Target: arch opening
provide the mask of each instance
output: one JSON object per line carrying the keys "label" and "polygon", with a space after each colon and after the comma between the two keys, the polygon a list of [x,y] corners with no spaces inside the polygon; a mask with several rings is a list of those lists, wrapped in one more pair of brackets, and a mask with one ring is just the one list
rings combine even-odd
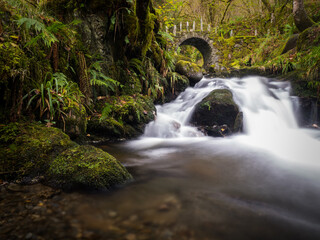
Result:
{"label": "arch opening", "polygon": [[204,59],[202,54],[198,49],[193,46],[189,45],[180,45],[179,48],[179,54],[183,56],[186,60],[191,61],[202,67],[204,63]]}
{"label": "arch opening", "polygon": [[203,59],[203,66],[204,68],[208,67],[209,64],[210,66],[212,51],[212,49],[209,44],[206,40],[199,37],[191,37],[181,41],[178,45],[178,47],[186,45],[189,45],[194,47],[199,50],[199,51],[202,55]]}

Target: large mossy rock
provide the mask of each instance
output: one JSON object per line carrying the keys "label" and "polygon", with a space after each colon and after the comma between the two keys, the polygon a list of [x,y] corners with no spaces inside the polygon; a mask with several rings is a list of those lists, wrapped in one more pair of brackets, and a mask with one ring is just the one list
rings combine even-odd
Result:
{"label": "large mossy rock", "polygon": [[59,187],[70,189],[81,186],[97,189],[105,189],[125,182],[133,178],[120,163],[110,155],[92,146],[80,146],[69,139],[69,136],[64,133],[59,129],[34,123],[12,123],[8,125],[0,125],[0,166],[1,178],[6,180],[32,178],[40,176],[44,176],[44,182]]}
{"label": "large mossy rock", "polygon": [[185,76],[189,79],[191,87],[192,86],[193,86],[203,78],[203,75],[202,70],[197,64],[187,61],[181,60],[177,62],[175,68],[178,73]]}
{"label": "large mossy rock", "polygon": [[224,136],[229,135],[233,133],[238,132],[242,129],[242,114],[239,110],[238,105],[234,102],[232,92],[227,89],[218,89],[213,91],[199,103],[195,107],[190,123],[198,127],[202,130],[208,135],[213,136]]}
{"label": "large mossy rock", "polygon": [[102,150],[89,145],[78,146],[71,148],[69,148],[56,157],[50,165],[48,172],[51,180],[51,184],[57,185],[66,188],[82,187],[97,188],[97,189],[110,188],[116,185],[123,184],[132,178],[123,165],[112,156]]}
{"label": "large mossy rock", "polygon": [[92,135],[114,139],[133,138],[143,134],[146,124],[155,119],[156,110],[151,97],[137,94],[131,96],[127,95],[120,96],[118,97],[114,96],[101,99],[97,102],[95,108],[98,113],[89,120],[88,125],[87,132]]}
{"label": "large mossy rock", "polygon": [[5,172],[15,174],[16,172],[20,176],[26,175],[27,176],[36,176],[39,174],[43,174],[50,164],[50,160],[56,157],[60,153],[66,149],[75,145],[75,143],[70,140],[70,138],[59,129],[50,127],[49,128],[39,124],[24,124],[12,123],[8,125],[4,125],[0,127],[0,167],[1,165],[0,172]]}

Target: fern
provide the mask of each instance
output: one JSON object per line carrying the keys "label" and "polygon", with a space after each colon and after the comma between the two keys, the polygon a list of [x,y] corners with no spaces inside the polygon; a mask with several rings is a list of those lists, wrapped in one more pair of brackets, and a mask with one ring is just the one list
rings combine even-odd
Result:
{"label": "fern", "polygon": [[46,28],[44,24],[35,19],[29,18],[22,18],[18,20],[17,21],[18,26],[21,26],[25,24],[25,26],[28,30],[29,29],[33,26],[36,31],[38,32],[42,32],[46,30]]}
{"label": "fern", "polygon": [[112,113],[112,105],[111,105],[107,103],[106,104],[102,111],[102,114],[99,120],[100,122],[105,120],[109,118],[110,116],[111,111]]}
{"label": "fern", "polygon": [[90,80],[90,84],[94,86],[102,86],[106,88],[108,92],[110,90],[114,92],[116,91],[116,87],[120,86],[121,87],[123,86],[117,81],[105,75],[102,71],[102,69],[100,63],[102,62],[97,61],[90,66],[89,71],[89,72],[91,76]]}
{"label": "fern", "polygon": [[[33,45],[38,42],[38,40],[42,39],[44,43],[47,47],[51,47],[52,43],[57,42],[58,42],[58,40],[54,34],[55,32],[56,34],[58,28],[57,27],[53,27],[53,25],[58,25],[55,23],[51,25],[52,26],[47,27],[41,22],[35,19],[31,18],[22,18],[16,21],[19,27],[23,26],[24,25],[28,31],[30,29],[33,27],[38,35],[30,40],[26,45],[26,47],[32,45]],[[61,25],[60,28],[61,30]]]}
{"label": "fern", "polygon": [[174,41],[173,37],[168,33],[163,31],[159,31],[159,34],[164,38],[170,41]]}
{"label": "fern", "polygon": [[129,65],[130,69],[137,73],[137,74],[143,76],[144,78],[146,74],[144,69],[144,65],[142,61],[140,59],[136,58],[132,58],[131,60],[130,58]]}

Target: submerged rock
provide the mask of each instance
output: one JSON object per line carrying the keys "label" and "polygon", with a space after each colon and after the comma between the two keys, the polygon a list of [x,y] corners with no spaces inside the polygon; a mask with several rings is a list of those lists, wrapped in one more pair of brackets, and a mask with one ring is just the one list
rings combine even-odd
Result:
{"label": "submerged rock", "polygon": [[213,91],[199,103],[196,106],[190,122],[194,125],[198,127],[206,134],[210,136],[226,136],[231,134],[242,130],[242,112],[239,111],[238,105],[234,102],[232,92],[227,89],[218,89]]}

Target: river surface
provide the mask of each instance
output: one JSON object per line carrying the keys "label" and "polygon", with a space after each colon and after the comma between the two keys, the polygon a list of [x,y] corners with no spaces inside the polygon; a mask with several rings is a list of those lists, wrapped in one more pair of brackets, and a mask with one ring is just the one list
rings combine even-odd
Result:
{"label": "river surface", "polygon": [[[289,239],[320,239],[320,132],[316,130],[299,128],[296,119],[298,115],[298,99],[290,96],[290,84],[283,82],[278,82],[258,77],[250,77],[241,79],[204,79],[193,88],[186,89],[174,102],[157,107],[158,114],[156,121],[149,124],[143,136],[136,140],[118,144],[99,146],[103,149],[112,154],[124,164],[135,178],[134,182],[109,193],[63,193],[56,196],[51,192],[50,199],[40,202],[34,200],[35,210],[47,206],[46,211],[54,214],[43,219],[36,225],[40,230],[42,220],[44,226],[57,226],[58,231],[53,229],[52,233],[40,231],[48,239],[68,239],[149,240],[194,240]],[[214,138],[205,136],[195,128],[188,124],[194,106],[213,90],[219,88],[228,88],[233,92],[234,98],[244,114],[244,133],[224,138]],[[57,219],[59,215],[69,217],[64,225]],[[64,234],[72,230],[76,237]],[[30,232],[22,237],[33,236]],[[21,217],[21,223],[28,217]]]}
{"label": "river surface", "polygon": [[[111,209],[124,219],[133,219],[141,224],[142,229],[150,233],[150,239],[320,239],[320,134],[319,130],[299,129],[296,119],[298,112],[297,99],[290,96],[290,84],[285,82],[278,82],[258,77],[250,77],[241,79],[203,79],[193,88],[189,88],[178,97],[174,102],[157,107],[158,115],[156,120],[147,126],[144,136],[137,140],[112,146],[101,147],[114,155],[126,165],[137,180],[130,185],[107,196],[94,196],[91,207],[99,212],[103,209]],[[244,114],[244,133],[232,137],[220,138],[207,137],[188,124],[194,106],[213,90],[219,88],[229,88]],[[135,230],[132,234],[138,239],[144,239],[148,234],[144,235],[143,230]]]}

